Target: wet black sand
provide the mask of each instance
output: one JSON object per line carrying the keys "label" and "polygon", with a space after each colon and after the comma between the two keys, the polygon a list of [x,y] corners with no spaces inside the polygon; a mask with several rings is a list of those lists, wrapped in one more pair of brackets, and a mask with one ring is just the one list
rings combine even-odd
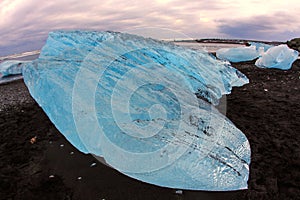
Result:
{"label": "wet black sand", "polygon": [[[252,154],[250,170],[249,189],[235,192],[207,192],[185,191],[181,194],[176,194],[176,190],[154,186],[131,179],[100,163],[92,155],[85,155],[79,152],[67,142],[51,123],[44,113],[30,96],[22,80],[0,86],[0,199],[103,199],[107,200],[114,199],[194,199],[198,200],[222,199],[300,199],[300,78],[300,61],[298,60],[288,72],[274,69],[258,69],[251,63],[233,64],[250,78],[250,84],[238,88],[234,88],[232,94],[227,96],[227,115],[246,135],[250,142]],[[36,136],[36,142],[31,144],[30,139]],[[91,167],[93,163],[97,165]]]}

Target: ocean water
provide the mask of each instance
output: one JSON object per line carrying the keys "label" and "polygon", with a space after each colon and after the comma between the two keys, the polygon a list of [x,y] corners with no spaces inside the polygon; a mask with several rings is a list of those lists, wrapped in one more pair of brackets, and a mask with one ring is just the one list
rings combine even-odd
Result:
{"label": "ocean water", "polygon": [[174,44],[190,48],[195,49],[202,49],[211,53],[216,51],[221,48],[232,48],[236,47],[245,46],[241,44],[237,44],[221,43],[206,43],[188,42],[174,42]]}
{"label": "ocean water", "polygon": [[36,50],[34,51],[24,52],[22,53],[14,54],[0,57],[0,63],[6,60],[33,60],[37,58],[40,53],[40,50]]}

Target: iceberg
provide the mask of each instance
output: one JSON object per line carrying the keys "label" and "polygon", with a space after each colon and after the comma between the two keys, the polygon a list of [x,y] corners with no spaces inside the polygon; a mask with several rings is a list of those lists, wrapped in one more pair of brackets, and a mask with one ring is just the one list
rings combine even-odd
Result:
{"label": "iceberg", "polygon": [[268,49],[255,63],[256,66],[263,68],[275,68],[279,69],[286,70],[290,69],[294,61],[297,60],[299,54],[296,50],[290,49],[287,45],[283,44]]}
{"label": "iceberg", "polygon": [[257,51],[261,51],[264,52],[268,50],[270,48],[275,46],[267,44],[266,43],[254,42],[249,42],[250,46],[255,46]]}
{"label": "iceberg", "polygon": [[15,75],[22,74],[22,71],[23,63],[26,63],[26,61],[10,60],[9,61],[5,61],[1,63],[0,64],[0,78],[12,75]]}
{"label": "iceberg", "polygon": [[[126,175],[145,182],[165,187],[184,189],[217,191],[236,190],[247,188],[250,159],[250,145],[244,134],[228,119],[213,106],[217,104],[222,95],[230,93],[233,86],[241,86],[249,82],[247,77],[237,70],[231,67],[228,62],[220,61],[203,51],[185,48],[169,43],[124,33],[110,32],[80,31],[56,31],[50,33],[38,59],[29,63],[23,68],[24,81],[33,97],[46,113],[58,129],[76,148],[85,153],[90,153],[104,158],[107,164]],[[196,94],[202,97],[197,99]]]}
{"label": "iceberg", "polygon": [[255,59],[259,57],[260,53],[261,52],[256,49],[256,46],[245,46],[245,47],[227,48],[222,48],[216,51],[216,57],[222,60],[226,60],[232,62],[237,62],[250,61]]}
{"label": "iceberg", "polygon": [[251,61],[259,57],[270,48],[274,46],[273,45],[265,44],[266,43],[253,42],[249,42],[250,46],[241,47],[231,48],[222,48],[216,51],[216,57],[222,60],[226,60],[232,62],[238,62]]}

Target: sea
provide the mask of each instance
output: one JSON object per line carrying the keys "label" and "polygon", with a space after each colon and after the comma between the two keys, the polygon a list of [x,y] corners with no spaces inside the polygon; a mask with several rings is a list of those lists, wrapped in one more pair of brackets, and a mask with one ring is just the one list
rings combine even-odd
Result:
{"label": "sea", "polygon": [[189,42],[174,42],[174,44],[190,48],[199,50],[201,49],[206,51],[210,53],[216,52],[218,49],[225,48],[232,48],[241,46],[245,46],[241,44],[219,43],[207,43]]}

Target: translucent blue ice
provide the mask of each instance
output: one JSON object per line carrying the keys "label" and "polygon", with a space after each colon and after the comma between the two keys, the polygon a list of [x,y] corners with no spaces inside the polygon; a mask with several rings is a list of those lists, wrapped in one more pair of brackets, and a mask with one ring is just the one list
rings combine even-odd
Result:
{"label": "translucent blue ice", "polygon": [[216,51],[216,57],[222,60],[226,60],[234,63],[237,62],[251,61],[262,56],[266,51],[275,46],[267,44],[256,42],[249,42],[250,46],[239,47],[233,48],[222,48]]}
{"label": "translucent blue ice", "polygon": [[[117,170],[133,178],[149,183],[165,187],[185,189],[218,191],[243,189],[247,187],[250,159],[250,146],[244,134],[238,129],[210,103],[217,104],[222,95],[230,93],[233,86],[241,86],[248,83],[248,79],[241,73],[226,62],[220,61],[203,51],[189,49],[172,44],[128,34],[110,32],[59,31],[50,33],[46,44],[43,48],[38,59],[26,65],[23,70],[24,80],[31,94],[58,129],[76,148],[85,153],[90,153],[103,157],[108,164]],[[195,93],[203,98],[197,99]]]}
{"label": "translucent blue ice", "polygon": [[255,46],[257,51],[260,51],[261,48],[263,53],[264,52],[268,50],[269,48],[273,47],[273,45],[265,44],[267,43],[254,42],[250,42],[248,43],[252,46]]}
{"label": "translucent blue ice", "polygon": [[295,50],[291,49],[286,45],[280,45],[268,49],[255,63],[256,66],[263,68],[275,68],[279,69],[286,70],[290,69],[294,61],[298,58],[299,54],[300,53]]}
{"label": "translucent blue ice", "polygon": [[5,61],[1,63],[0,64],[0,78],[3,77],[9,76],[10,75],[14,75],[21,74],[22,72],[22,67],[23,65],[21,64],[27,61],[9,60],[11,61]]}
{"label": "translucent blue ice", "polygon": [[239,62],[250,61],[255,59],[259,57],[260,53],[256,48],[256,46],[248,46],[250,47],[244,46],[245,47],[227,48],[222,48],[216,51],[216,57],[222,60],[226,60],[232,62]]}

